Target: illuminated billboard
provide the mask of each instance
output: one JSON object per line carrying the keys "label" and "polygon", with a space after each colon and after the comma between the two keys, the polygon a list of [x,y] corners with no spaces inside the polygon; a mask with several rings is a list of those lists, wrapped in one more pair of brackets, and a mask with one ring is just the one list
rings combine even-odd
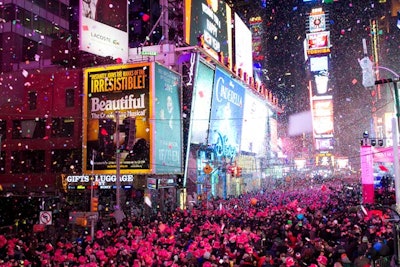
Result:
{"label": "illuminated billboard", "polygon": [[254,94],[249,90],[245,90],[245,100],[243,108],[243,117],[241,137],[241,143],[240,150],[243,151],[255,153],[259,156],[265,155],[266,151],[266,143],[267,125],[267,121],[269,113],[268,108],[264,100]]}
{"label": "illuminated billboard", "polygon": [[215,71],[211,111],[209,136],[208,143],[213,147],[217,156],[229,158],[233,158],[239,152],[241,135],[243,112],[243,105],[245,88],[240,84],[231,78],[230,74],[217,67]]}
{"label": "illuminated billboard", "polygon": [[199,39],[201,36],[204,42],[203,48],[213,57],[218,60],[220,51],[222,52],[224,57],[227,57],[229,62],[232,62],[232,39],[231,20],[232,18],[231,9],[224,1],[216,0],[184,0],[185,8],[185,17],[184,34],[185,42],[190,45],[193,46],[199,45]]}
{"label": "illuminated billboard", "polygon": [[155,123],[154,140],[155,144],[154,153],[155,157],[154,162],[153,173],[160,174],[173,174],[182,173],[182,140],[181,131],[182,127],[181,123],[181,112],[180,108],[181,104],[180,98],[181,76],[162,65],[155,63],[155,88],[155,101],[153,101],[155,110]]}
{"label": "illuminated billboard", "polygon": [[201,57],[198,57],[196,69],[196,73],[193,87],[193,94],[191,110],[191,123],[190,127],[191,127],[190,143],[197,144],[207,144],[207,138],[209,126],[210,112],[211,101],[213,85],[214,73],[214,69],[210,65],[205,63]]}
{"label": "illuminated billboard", "polygon": [[328,69],[328,56],[322,56],[320,57],[310,57],[310,71],[313,72],[327,71]]}
{"label": "illuminated billboard", "polygon": [[80,50],[100,56],[107,57],[118,58],[125,62],[127,61],[128,57],[128,1],[116,0],[112,2],[104,1],[89,1],[79,0],[79,40]]}
{"label": "illuminated billboard", "polygon": [[334,128],[333,119],[333,103],[332,96],[324,96],[322,97],[313,97],[312,102],[312,112],[313,118],[314,138],[320,138],[333,137]]}
{"label": "illuminated billboard", "polygon": [[321,12],[322,13],[313,14],[313,13],[309,15],[309,30],[310,32],[314,32],[325,31],[326,29],[326,22],[325,13]]}
{"label": "illuminated billboard", "polygon": [[306,50],[308,55],[310,55],[325,54],[330,53],[330,32],[328,31],[324,31],[320,32],[306,33]]}
{"label": "illuminated billboard", "polygon": [[98,174],[115,174],[117,167],[116,151],[119,147],[119,168],[121,174],[176,173],[181,173],[181,130],[179,90],[181,80],[179,75],[156,63],[139,63],[122,65],[102,66],[84,69],[83,128],[83,172]]}
{"label": "illuminated billboard", "polygon": [[250,30],[237,14],[235,13],[234,19],[235,23],[235,61],[236,69],[238,70],[240,69],[249,76],[253,77],[253,63],[252,56],[253,58],[252,51],[252,35]]}

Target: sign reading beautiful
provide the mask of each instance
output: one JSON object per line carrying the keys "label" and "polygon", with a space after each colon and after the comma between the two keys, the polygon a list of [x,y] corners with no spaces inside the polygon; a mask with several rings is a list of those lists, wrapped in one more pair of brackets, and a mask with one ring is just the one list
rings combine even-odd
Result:
{"label": "sign reading beautiful", "polygon": [[117,167],[116,152],[119,148],[121,174],[130,173],[150,173],[151,150],[150,111],[150,95],[152,83],[152,67],[151,63],[107,66],[84,69],[84,108],[83,159],[83,170],[87,172],[114,174]]}

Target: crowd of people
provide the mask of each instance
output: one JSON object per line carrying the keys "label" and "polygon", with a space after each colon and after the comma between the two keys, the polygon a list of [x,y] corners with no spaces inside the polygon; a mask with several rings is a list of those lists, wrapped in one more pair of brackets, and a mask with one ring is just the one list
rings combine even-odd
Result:
{"label": "crowd of people", "polygon": [[223,199],[213,199],[193,205],[189,204],[187,209],[177,209],[169,214],[155,214],[150,218],[132,215],[128,216],[120,223],[113,222],[105,224],[99,219],[93,236],[88,228],[82,228],[78,236],[72,235],[68,225],[55,225],[55,233],[20,230],[0,235],[0,266],[123,266],[161,266],[213,267],[218,266],[321,267],[370,267],[376,259],[388,258],[394,264],[395,245],[393,211],[388,208],[379,208],[373,205],[360,205],[360,187],[356,184],[349,184],[333,181],[325,184],[287,190],[273,189],[247,193],[235,198]]}

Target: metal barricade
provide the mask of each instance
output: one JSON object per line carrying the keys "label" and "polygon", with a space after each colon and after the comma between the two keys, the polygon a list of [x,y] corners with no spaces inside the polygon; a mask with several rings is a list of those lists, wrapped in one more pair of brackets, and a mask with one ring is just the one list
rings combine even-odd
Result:
{"label": "metal barricade", "polygon": [[387,256],[383,257],[380,257],[380,258],[373,261],[372,262],[372,266],[370,267],[391,267],[391,261],[393,256]]}

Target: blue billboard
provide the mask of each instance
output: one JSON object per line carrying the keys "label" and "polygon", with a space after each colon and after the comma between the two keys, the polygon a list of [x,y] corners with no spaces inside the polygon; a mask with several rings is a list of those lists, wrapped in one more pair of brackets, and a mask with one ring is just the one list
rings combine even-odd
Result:
{"label": "blue billboard", "polygon": [[231,75],[217,67],[215,73],[212,99],[211,106],[210,124],[208,140],[208,144],[212,146],[215,152],[218,157],[223,157],[232,159],[239,151],[240,145],[243,114],[243,109],[245,88],[240,84],[231,78]]}

